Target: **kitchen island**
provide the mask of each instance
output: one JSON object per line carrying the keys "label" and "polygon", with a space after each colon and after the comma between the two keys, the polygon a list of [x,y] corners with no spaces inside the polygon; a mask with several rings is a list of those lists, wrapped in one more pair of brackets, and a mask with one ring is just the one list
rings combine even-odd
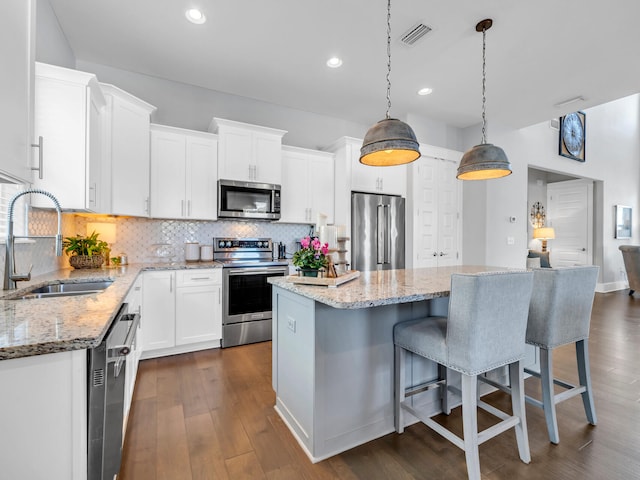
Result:
{"label": "kitchen island", "polygon": [[[275,408],[312,461],[319,461],[394,431],[394,365],[393,326],[398,322],[426,316],[447,314],[451,274],[506,270],[498,267],[474,266],[447,267],[363,272],[359,278],[335,288],[293,283],[281,277],[268,279],[273,286],[273,387],[276,393]],[[437,366],[427,359],[410,355],[407,367],[407,385],[414,385],[436,378]],[[437,392],[426,392],[419,404],[435,414],[441,411]],[[407,424],[416,421],[407,414]]]}

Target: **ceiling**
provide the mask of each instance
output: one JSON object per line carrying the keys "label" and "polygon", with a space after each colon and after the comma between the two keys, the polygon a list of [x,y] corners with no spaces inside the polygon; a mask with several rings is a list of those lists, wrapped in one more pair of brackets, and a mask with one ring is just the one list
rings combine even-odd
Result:
{"label": "ceiling", "polygon": [[[386,109],[386,2],[382,0],[326,0],[322,1],[270,0],[49,0],[77,59],[141,73],[369,125],[384,117]],[[640,92],[640,30],[636,24],[640,14],[640,2],[633,0],[606,2],[599,0],[392,0],[392,33],[391,116],[406,119],[408,114],[428,117],[461,128],[481,122],[482,35],[474,30],[477,22],[488,17],[493,19],[493,27],[487,31],[487,119],[516,128],[538,123],[574,111]],[[433,29],[411,48],[400,43],[398,38],[419,21]],[[207,16],[207,23],[197,26],[186,21],[184,11],[197,5]],[[335,54],[343,59],[343,67],[329,69],[324,62]],[[431,95],[420,97],[415,93],[424,85],[434,89]],[[559,108],[554,104],[580,96],[585,99]]]}

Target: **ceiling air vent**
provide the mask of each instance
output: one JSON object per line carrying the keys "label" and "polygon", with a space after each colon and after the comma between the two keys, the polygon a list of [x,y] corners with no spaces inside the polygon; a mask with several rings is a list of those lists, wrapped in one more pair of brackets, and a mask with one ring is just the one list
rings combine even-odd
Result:
{"label": "ceiling air vent", "polygon": [[417,42],[424,36],[433,29],[421,22],[412,27],[406,32],[402,36],[400,40],[402,43],[408,46],[413,46]]}

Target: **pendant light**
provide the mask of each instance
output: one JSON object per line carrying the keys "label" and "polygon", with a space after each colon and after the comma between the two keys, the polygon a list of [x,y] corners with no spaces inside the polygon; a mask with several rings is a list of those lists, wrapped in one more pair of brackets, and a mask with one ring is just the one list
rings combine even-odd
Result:
{"label": "pendant light", "polygon": [[457,171],[457,178],[463,180],[478,180],[498,178],[512,174],[510,163],[503,149],[494,145],[486,143],[486,121],[485,110],[486,96],[485,92],[486,76],[486,32],[492,25],[492,19],[484,19],[476,25],[476,31],[483,33],[483,53],[482,76],[482,143],[473,147],[464,153]]}
{"label": "pendant light", "polygon": [[415,134],[409,125],[397,119],[390,118],[391,101],[390,97],[391,85],[390,81],[391,67],[391,0],[388,0],[387,13],[387,55],[388,59],[387,66],[387,103],[386,118],[380,121],[370,128],[364,138],[361,150],[360,163],[371,166],[392,166],[410,163],[420,157],[419,146]]}

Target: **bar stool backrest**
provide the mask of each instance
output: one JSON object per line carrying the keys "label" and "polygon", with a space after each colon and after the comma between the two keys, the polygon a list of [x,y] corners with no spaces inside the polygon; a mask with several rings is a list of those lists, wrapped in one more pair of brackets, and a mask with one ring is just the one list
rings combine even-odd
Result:
{"label": "bar stool backrest", "polygon": [[529,304],[533,281],[533,273],[524,271],[494,272],[478,274],[453,274],[451,278],[451,288],[447,326],[447,353],[450,367],[469,375],[474,375],[518,360],[524,357],[525,347],[525,335]]}
{"label": "bar stool backrest", "polygon": [[529,310],[529,317],[526,338],[527,343],[551,349],[555,347],[588,338],[592,308],[599,267],[595,266],[578,266],[550,269],[534,269],[534,283]]}

